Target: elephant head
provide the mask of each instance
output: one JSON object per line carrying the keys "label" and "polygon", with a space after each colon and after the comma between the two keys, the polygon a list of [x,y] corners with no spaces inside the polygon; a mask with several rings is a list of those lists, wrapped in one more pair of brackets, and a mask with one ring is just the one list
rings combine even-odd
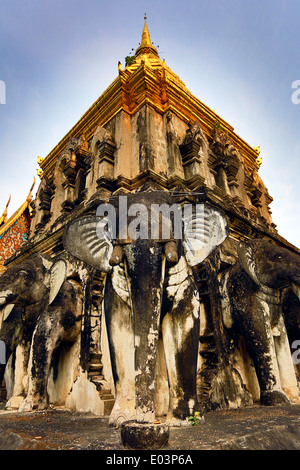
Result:
{"label": "elephant head", "polygon": [[66,265],[63,260],[59,260],[54,264],[49,257],[39,254],[34,254],[17,265],[10,267],[4,272],[0,278],[0,300],[1,322],[7,319],[15,305],[22,307],[36,306],[32,309],[33,317],[39,314],[39,310],[38,306],[44,306],[53,302],[60,288],[66,277]]}
{"label": "elephant head", "polygon": [[111,205],[103,206],[96,212],[102,216],[86,215],[70,223],[65,229],[64,246],[75,257],[107,273],[104,302],[113,373],[116,385],[116,402],[113,412],[124,413],[123,419],[130,419],[136,413],[137,421],[148,422],[152,420],[155,407],[155,377],[159,324],[163,322],[162,329],[169,380],[173,382],[172,399],[173,415],[184,420],[196,403],[196,370],[199,335],[199,303],[191,267],[201,263],[228,235],[227,221],[222,211],[208,204],[198,204],[197,211],[187,210],[183,219],[177,216],[181,208],[167,191],[132,193],[110,201]]}
{"label": "elephant head", "polygon": [[264,286],[271,289],[280,289],[291,286],[295,294],[300,298],[300,256],[285,248],[281,247],[263,239],[256,239],[245,242],[240,242],[238,249],[239,260],[243,268],[255,283],[260,286]]}

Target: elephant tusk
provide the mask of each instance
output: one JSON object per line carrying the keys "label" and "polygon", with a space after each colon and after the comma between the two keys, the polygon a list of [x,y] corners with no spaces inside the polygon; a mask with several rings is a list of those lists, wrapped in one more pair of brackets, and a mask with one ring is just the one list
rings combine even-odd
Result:
{"label": "elephant tusk", "polygon": [[4,308],[3,317],[3,321],[5,321],[8,317],[13,309],[15,305],[13,304],[9,304]]}
{"label": "elephant tusk", "polygon": [[292,284],[292,288],[295,294],[298,298],[300,301],[300,286],[297,284],[293,282]]}
{"label": "elephant tusk", "polygon": [[0,297],[0,306],[3,306],[6,302],[6,297]]}

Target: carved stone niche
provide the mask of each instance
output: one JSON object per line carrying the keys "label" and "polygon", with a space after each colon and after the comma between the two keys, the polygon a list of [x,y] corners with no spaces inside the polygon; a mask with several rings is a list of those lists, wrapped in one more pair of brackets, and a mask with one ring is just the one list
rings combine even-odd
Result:
{"label": "carved stone niche", "polygon": [[82,162],[82,164],[76,173],[75,183],[74,192],[74,205],[78,204],[84,200],[86,196],[86,167],[84,162]]}
{"label": "carved stone niche", "polygon": [[65,180],[63,184],[66,190],[66,199],[62,206],[69,207],[69,211],[73,207],[81,202],[85,199],[86,193],[86,175],[87,167],[85,163],[85,158],[80,154],[76,153],[76,160],[75,164],[71,161],[68,162],[64,171]]}
{"label": "carved stone niche", "polygon": [[63,213],[71,211],[73,207],[84,199],[85,177],[85,173],[86,169],[84,161],[88,153],[88,148],[84,136],[79,137],[70,139],[70,140],[59,158],[57,162],[55,173],[56,184],[57,190],[55,195],[56,197],[56,204],[60,204],[61,212]]}
{"label": "carved stone niche", "polygon": [[271,211],[269,205],[274,199],[269,195],[268,191],[258,173],[255,169],[252,174],[248,179],[248,190],[247,192],[251,202],[252,206],[250,210],[270,224],[274,227],[271,216]]}
{"label": "carved stone niche", "polygon": [[197,121],[186,130],[186,134],[182,143],[179,147],[182,158],[182,162],[184,169],[185,180],[189,180],[196,175],[202,180],[198,182],[204,184],[204,178],[199,174],[201,173],[200,166],[202,160],[203,154],[203,148],[208,147],[208,145],[205,138],[199,123]]}
{"label": "carved stone niche", "polygon": [[39,191],[37,196],[37,200],[35,206],[35,219],[36,217],[35,233],[37,233],[46,225],[49,220],[51,216],[51,211],[50,213],[52,199],[55,191],[55,186],[52,178],[48,178],[44,177],[41,183]]}
{"label": "carved stone niche", "polygon": [[223,132],[221,133],[215,129],[211,146],[211,150],[208,161],[211,170],[215,177],[216,185],[222,190],[223,195],[233,196],[238,203],[239,200],[242,204],[242,199],[240,196],[240,190],[237,175],[242,163],[242,158],[236,148],[232,143],[227,133]]}
{"label": "carved stone niche", "polygon": [[[104,128],[100,126],[98,126],[93,137],[91,141],[89,154],[90,170],[92,170],[92,165],[97,184],[97,189],[102,188],[110,187],[112,183],[114,176],[114,157],[116,146],[113,136]],[[91,176],[89,173],[88,180]]]}
{"label": "carved stone niche", "polygon": [[100,167],[102,171],[100,169],[100,176],[103,172],[103,174],[108,176],[113,177],[113,173],[112,172],[114,164],[114,154],[116,147],[116,146],[110,135],[109,137],[104,140],[101,142],[99,142],[99,159]]}
{"label": "carved stone niche", "polygon": [[238,171],[240,167],[240,162],[238,158],[233,154],[228,157],[226,164],[225,169],[228,185],[232,196],[233,198],[234,196],[235,200],[239,200],[242,204],[242,199],[240,195],[240,190],[238,181],[237,176]]}
{"label": "carved stone niche", "polygon": [[89,167],[86,161],[88,157],[89,153],[89,146],[84,134],[81,135],[76,148],[76,173],[74,193],[74,205],[76,205],[83,201],[86,197],[87,190],[86,185],[86,177]]}
{"label": "carved stone niche", "polygon": [[262,190],[261,192],[258,188],[254,188],[256,189],[253,189],[251,197],[252,204],[257,208],[261,208],[262,206],[261,200],[262,194]]}
{"label": "carved stone niche", "polygon": [[244,185],[246,193],[249,199],[249,204],[252,204],[252,200],[251,199],[252,195],[252,191],[251,190],[253,182],[253,176],[245,172],[244,177]]}
{"label": "carved stone niche", "polygon": [[62,183],[62,187],[63,187],[65,191],[65,195],[64,200],[61,205],[63,213],[71,211],[73,207],[74,191],[75,187],[76,171],[76,155],[73,150],[70,149],[70,159],[66,160],[63,171],[63,175],[64,179]]}

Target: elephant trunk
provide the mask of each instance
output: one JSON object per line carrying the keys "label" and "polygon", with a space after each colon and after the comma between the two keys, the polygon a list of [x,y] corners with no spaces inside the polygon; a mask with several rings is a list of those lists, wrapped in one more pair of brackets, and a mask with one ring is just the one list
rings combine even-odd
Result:
{"label": "elephant trunk", "polygon": [[127,270],[134,322],[135,350],[135,375],[136,409],[137,422],[150,423],[155,419],[155,401],[156,369],[159,327],[162,299],[164,266],[163,245],[159,244],[151,246],[141,241],[134,245],[128,245],[124,248],[124,252],[126,260]]}

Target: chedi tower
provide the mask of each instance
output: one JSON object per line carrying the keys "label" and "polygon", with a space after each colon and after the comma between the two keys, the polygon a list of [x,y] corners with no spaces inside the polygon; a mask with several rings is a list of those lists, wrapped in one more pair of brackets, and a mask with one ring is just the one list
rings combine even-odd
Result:
{"label": "chedi tower", "polygon": [[[259,148],[253,149],[219,116],[190,92],[182,81],[167,65],[151,42],[145,17],[141,43],[124,69],[119,62],[118,76],[68,133],[40,163],[40,184],[35,198],[30,204],[30,230],[24,244],[4,263],[6,270],[0,278],[1,333],[22,326],[20,340],[9,347],[10,354],[23,360],[10,362],[7,371],[14,386],[7,390],[8,407],[28,410],[46,407],[50,403],[109,416],[111,424],[119,425],[127,419],[149,424],[162,417],[172,424],[179,424],[197,411],[244,406],[259,401],[266,406],[297,401],[299,393],[297,382],[298,370],[292,348],[298,333],[300,266],[299,251],[277,233],[269,207],[272,199],[259,175]],[[188,220],[190,231],[183,232],[182,239],[176,238],[173,223],[176,217],[165,212],[160,220],[161,227],[170,226],[169,238],[163,237],[160,232],[154,237],[135,237],[153,206],[182,209],[186,203],[200,210]],[[104,231],[99,234],[99,220],[109,216],[109,211],[97,213],[98,208],[113,208],[117,230],[113,237]],[[129,223],[122,235],[118,222],[126,209]],[[18,293],[13,292],[18,277]],[[28,371],[28,385],[23,379]],[[152,225],[149,218],[144,229]]]}

